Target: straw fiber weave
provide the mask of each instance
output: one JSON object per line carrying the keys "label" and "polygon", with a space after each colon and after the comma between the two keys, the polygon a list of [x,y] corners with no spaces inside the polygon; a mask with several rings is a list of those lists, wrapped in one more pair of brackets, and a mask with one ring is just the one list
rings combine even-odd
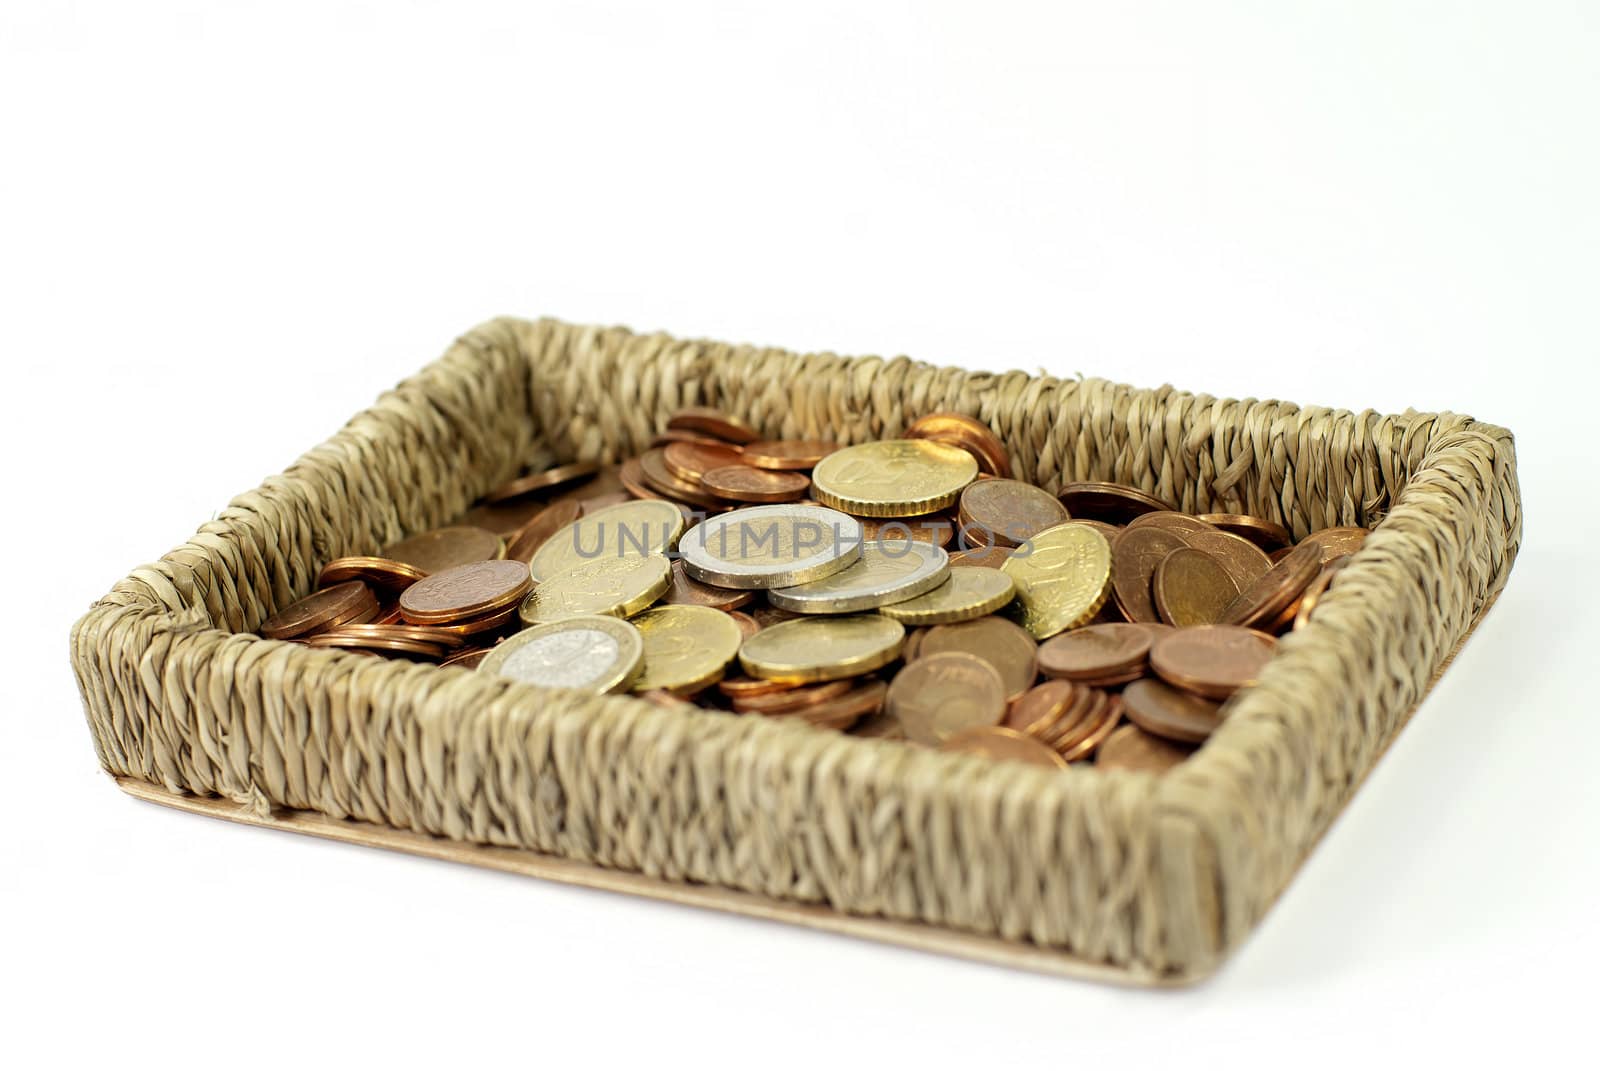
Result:
{"label": "straw fiber weave", "polygon": [[[509,318],[479,327],[283,473],[238,498],[183,546],[123,580],[73,628],[72,658],[99,758],[106,770],[175,793],[237,801],[259,817],[297,811],[636,872],[646,876],[1021,943],[1146,980],[1198,977],[1211,969],[1259,919],[1416,704],[1440,666],[1504,585],[1521,537],[1512,435],[1459,415],[1356,413],[1008,373],[975,374],[908,361],[809,354]],[[727,408],[770,435],[860,440],[893,436],[918,415],[947,408],[977,415],[1004,439],[1020,476],[1052,489],[1069,480],[1114,480],[1144,488],[1191,511],[1249,512],[1286,524],[1297,536],[1326,525],[1382,523],[1323,598],[1313,625],[1286,637],[1258,686],[1237,697],[1227,722],[1196,757],[1166,777],[1080,768],[1057,772],[843,736],[780,720],[664,710],[628,698],[549,693],[461,670],[394,662],[262,639],[250,634],[266,616],[308,591],[325,560],[365,552],[457,517],[476,497],[532,460],[621,459],[641,451],[670,411],[696,403]]]}

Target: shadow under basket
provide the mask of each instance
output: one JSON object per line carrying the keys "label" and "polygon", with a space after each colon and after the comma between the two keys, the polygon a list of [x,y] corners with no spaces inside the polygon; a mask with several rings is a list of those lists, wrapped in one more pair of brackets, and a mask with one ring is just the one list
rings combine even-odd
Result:
{"label": "shadow under basket", "polygon": [[[71,657],[100,762],[131,794],[191,811],[1038,969],[1139,983],[1187,982],[1210,973],[1263,915],[1505,584],[1522,531],[1510,432],[1453,414],[1377,415],[1026,375],[971,373],[914,362],[782,351],[543,321],[496,320],[474,330],[280,475],[237,498],[184,545],[121,581],[73,627]],[[1080,767],[1055,771],[817,730],[795,722],[543,690],[462,670],[320,650],[254,636],[262,620],[310,590],[321,565],[445,523],[528,464],[637,455],[673,410],[700,403],[736,413],[768,436],[862,441],[896,436],[915,417],[945,409],[971,414],[996,431],[1021,477],[1053,491],[1068,481],[1111,480],[1147,490],[1189,512],[1246,512],[1282,523],[1298,537],[1329,525],[1377,526],[1301,628],[1284,638],[1257,685],[1236,695],[1223,727],[1191,758],[1163,776]]]}

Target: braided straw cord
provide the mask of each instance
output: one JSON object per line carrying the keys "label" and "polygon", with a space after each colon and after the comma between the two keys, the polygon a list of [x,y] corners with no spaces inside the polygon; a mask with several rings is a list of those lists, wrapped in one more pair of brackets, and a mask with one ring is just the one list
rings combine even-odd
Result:
{"label": "braided straw cord", "polygon": [[[1152,978],[1203,974],[1250,930],[1388,743],[1440,665],[1504,584],[1521,537],[1513,442],[1505,430],[1446,413],[1384,416],[1005,373],[981,375],[911,362],[784,351],[507,318],[481,326],[285,472],[239,498],[181,548],[133,572],[74,626],[71,655],[99,758],[106,770],[179,792],[232,799],[263,815],[283,807],[758,894],[1026,942]],[[1078,768],[1050,771],[821,732],[797,723],[553,692],[474,674],[265,640],[249,634],[267,615],[309,590],[322,563],[446,522],[530,459],[622,458],[641,451],[670,410],[712,404],[746,418],[768,435],[858,441],[895,435],[916,416],[946,408],[977,415],[1004,439],[1020,476],[1053,490],[1068,480],[1114,480],[1147,489],[1189,511],[1253,512],[1302,533],[1333,524],[1382,524],[1325,595],[1311,626],[1286,638],[1258,687],[1240,695],[1226,724],[1196,757],[1166,777]]]}

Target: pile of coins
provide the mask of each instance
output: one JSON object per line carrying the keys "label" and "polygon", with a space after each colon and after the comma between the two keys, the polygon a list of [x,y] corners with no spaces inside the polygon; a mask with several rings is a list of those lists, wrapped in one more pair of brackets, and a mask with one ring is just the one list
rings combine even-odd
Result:
{"label": "pile of coins", "polygon": [[313,593],[262,624],[261,635],[310,645],[463,666],[534,684],[600,693],[630,691],[662,705],[693,704],[735,715],[796,718],[822,729],[1059,768],[1078,762],[1160,773],[1184,760],[1223,722],[1229,696],[1254,682],[1283,631],[1304,625],[1337,571],[1368,535],[1364,528],[1327,528],[1298,541],[1271,520],[1235,514],[1187,515],[1139,489],[1106,483],[1075,483],[1055,494],[1011,477],[1010,458],[994,432],[970,416],[941,412],[915,421],[901,438],[843,447],[824,441],[769,441],[729,414],[699,407],[676,413],[644,454],[612,467],[586,461],[530,473],[494,490],[456,523],[366,556],[328,562]]}

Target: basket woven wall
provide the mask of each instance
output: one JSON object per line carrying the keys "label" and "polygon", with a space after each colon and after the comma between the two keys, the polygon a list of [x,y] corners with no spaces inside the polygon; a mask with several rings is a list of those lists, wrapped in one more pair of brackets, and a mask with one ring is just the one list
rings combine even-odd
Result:
{"label": "basket woven wall", "polygon": [[[1047,968],[1084,969],[1142,981],[1184,980],[1207,974],[1259,919],[1505,583],[1521,537],[1513,442],[1506,430],[1452,414],[1375,415],[1126,387],[1104,381],[970,373],[908,361],[809,354],[506,318],[481,326],[283,473],[242,496],[162,561],[137,569],[74,626],[71,654],[100,762],[132,791],[196,809],[531,871]],[[261,620],[310,590],[321,564],[447,522],[530,460],[621,459],[641,451],[671,411],[694,403],[724,407],[773,437],[890,438],[919,415],[946,408],[976,415],[1004,440],[1019,476],[1053,490],[1069,480],[1110,480],[1138,486],[1188,510],[1256,513],[1301,534],[1330,525],[1381,523],[1322,600],[1311,626],[1286,636],[1258,686],[1238,695],[1224,725],[1195,757],[1164,777],[1081,768],[1057,772],[828,733],[787,721],[661,709],[629,698],[550,693],[462,670],[392,662],[254,637]]]}

